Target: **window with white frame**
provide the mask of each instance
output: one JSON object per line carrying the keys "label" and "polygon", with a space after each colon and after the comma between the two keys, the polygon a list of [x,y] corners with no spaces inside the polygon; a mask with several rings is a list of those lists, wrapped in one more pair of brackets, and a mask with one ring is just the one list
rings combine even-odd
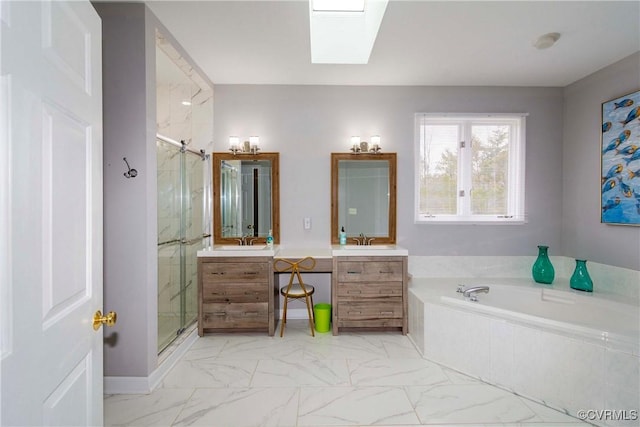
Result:
{"label": "window with white frame", "polygon": [[420,113],[415,116],[416,129],[415,156],[415,179],[415,219],[417,223],[441,222],[494,223],[525,223],[524,203],[525,151],[525,114],[501,115],[476,115],[426,114]]}

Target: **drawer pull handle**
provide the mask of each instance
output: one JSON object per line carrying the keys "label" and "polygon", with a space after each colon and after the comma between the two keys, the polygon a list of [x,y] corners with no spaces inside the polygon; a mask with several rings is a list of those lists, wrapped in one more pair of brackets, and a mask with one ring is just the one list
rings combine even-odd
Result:
{"label": "drawer pull handle", "polygon": [[226,316],[226,312],[214,312],[213,315],[216,316]]}
{"label": "drawer pull handle", "polygon": [[359,271],[347,271],[347,274],[361,274],[361,272]]}
{"label": "drawer pull handle", "polygon": [[382,274],[392,274],[395,272],[388,270],[380,270],[379,273]]}
{"label": "drawer pull handle", "polygon": [[391,311],[380,311],[380,314],[392,314],[395,312]]}
{"label": "drawer pull handle", "polygon": [[348,294],[361,294],[361,290],[350,290],[349,289]]}
{"label": "drawer pull handle", "polygon": [[216,275],[223,275],[226,273],[224,272],[212,272],[209,274]]}
{"label": "drawer pull handle", "polygon": [[256,275],[259,273],[257,272],[244,272],[245,275]]}

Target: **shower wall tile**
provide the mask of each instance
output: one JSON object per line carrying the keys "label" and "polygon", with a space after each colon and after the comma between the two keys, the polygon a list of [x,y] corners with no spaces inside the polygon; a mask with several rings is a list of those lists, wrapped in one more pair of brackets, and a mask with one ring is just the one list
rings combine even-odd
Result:
{"label": "shower wall tile", "polygon": [[199,90],[192,96],[192,143],[196,149],[206,149],[211,152],[213,137],[213,90]]}
{"label": "shower wall tile", "polygon": [[[156,31],[156,53],[159,67],[171,67],[171,70],[157,70],[158,76],[172,76],[173,81],[157,81],[156,94],[156,115],[157,133],[176,141],[182,141],[193,150],[205,149],[210,153],[213,139],[213,91],[211,87],[161,33]],[[181,162],[182,156],[176,146],[157,141],[158,243],[181,238],[191,239],[202,235],[204,224],[204,178],[203,161],[197,156],[186,154],[187,184],[189,188],[186,200],[190,201],[183,210],[181,175]],[[161,346],[165,344],[165,338],[170,340],[178,329],[181,309],[185,309],[187,321],[197,318],[197,259],[196,252],[202,245],[186,245],[186,278],[181,278],[179,245],[158,248],[158,310],[162,318],[158,321]],[[184,292],[185,297],[181,303],[180,292]],[[195,181],[200,183],[194,188]],[[165,55],[171,60],[166,61]]]}
{"label": "shower wall tile", "polygon": [[157,121],[157,132],[162,135],[168,135],[168,129],[171,122],[171,108],[170,87],[166,84],[158,84],[156,89],[157,99],[157,107],[156,111]]}

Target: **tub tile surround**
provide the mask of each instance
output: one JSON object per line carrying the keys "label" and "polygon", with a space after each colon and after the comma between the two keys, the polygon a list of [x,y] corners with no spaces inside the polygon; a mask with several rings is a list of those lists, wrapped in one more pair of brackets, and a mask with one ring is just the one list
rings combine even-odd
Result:
{"label": "tub tile surround", "polygon": [[[536,257],[531,256],[409,256],[409,273],[415,278],[486,278],[490,279],[507,278],[524,278],[531,279],[531,269]],[[640,304],[640,271],[628,269],[587,261],[587,268],[594,283],[594,292],[620,296],[632,303]],[[570,279],[575,267],[575,259],[561,256],[550,256],[556,275],[556,279]]]}
{"label": "tub tile surround", "polygon": [[[410,338],[425,358],[575,416],[580,409],[640,410],[640,350],[636,346],[591,339],[527,324],[516,320],[496,317],[440,302],[440,295],[455,291],[456,284],[472,278],[475,283],[508,283],[531,286],[530,269],[536,257],[409,257],[409,270],[413,277],[409,286],[409,310]],[[594,282],[594,293],[616,301],[637,304],[640,272],[590,262],[587,267]],[[568,279],[573,271],[575,260],[563,257],[551,257],[556,271],[556,287],[568,289]],[[601,425],[637,426],[638,420],[617,421],[592,421]]]}

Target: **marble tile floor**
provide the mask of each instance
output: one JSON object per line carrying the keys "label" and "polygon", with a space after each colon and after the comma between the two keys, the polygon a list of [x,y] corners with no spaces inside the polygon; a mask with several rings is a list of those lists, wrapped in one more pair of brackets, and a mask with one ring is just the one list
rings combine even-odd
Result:
{"label": "marble tile floor", "polygon": [[577,426],[586,424],[564,414],[443,367],[422,358],[408,338],[397,333],[345,333],[335,337],[330,333],[317,333],[315,338],[311,337],[306,320],[290,320],[283,338],[256,333],[208,335],[199,339],[164,379],[163,384],[149,395],[113,395],[104,397],[105,426],[198,426],[215,427],[284,426],[434,426]]}

